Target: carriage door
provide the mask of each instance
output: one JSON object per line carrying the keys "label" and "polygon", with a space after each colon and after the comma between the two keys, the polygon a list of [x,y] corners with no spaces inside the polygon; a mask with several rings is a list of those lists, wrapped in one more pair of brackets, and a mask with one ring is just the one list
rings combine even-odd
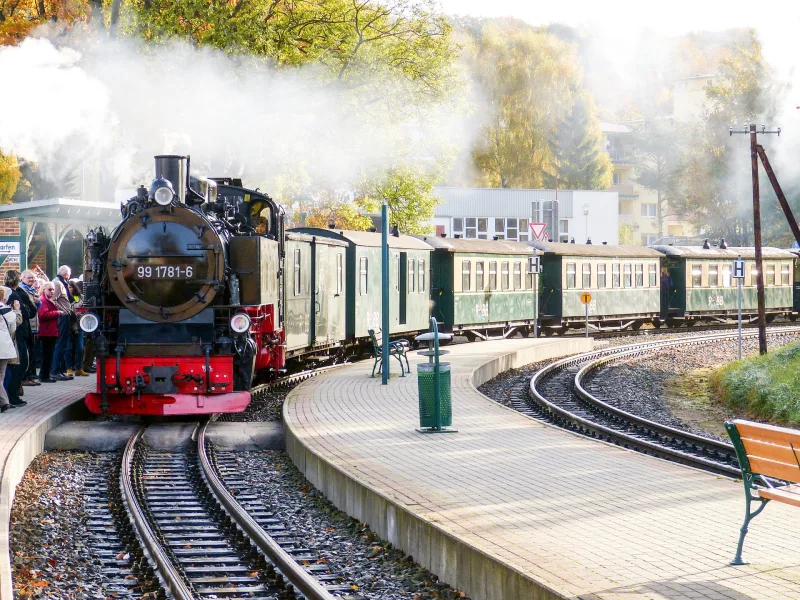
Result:
{"label": "carriage door", "polygon": [[406,252],[400,252],[398,276],[399,300],[399,325],[406,325],[407,315],[407,307],[408,279],[407,275],[408,269],[408,261]]}
{"label": "carriage door", "polygon": [[313,306],[314,314],[314,344],[326,344],[329,340],[329,331],[328,327],[330,283],[329,279],[335,276],[335,266],[331,260],[332,256],[330,247],[315,241],[312,245],[314,255],[312,263],[315,269],[314,278],[314,302]]}

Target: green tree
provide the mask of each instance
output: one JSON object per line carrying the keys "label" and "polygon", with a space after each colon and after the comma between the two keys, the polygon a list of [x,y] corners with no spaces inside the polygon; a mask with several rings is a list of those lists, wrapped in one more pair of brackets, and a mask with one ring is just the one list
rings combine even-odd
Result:
{"label": "green tree", "polygon": [[612,183],[612,166],[610,157],[602,145],[603,137],[594,101],[586,91],[573,90],[571,95],[574,99],[572,105],[558,120],[555,133],[548,139],[552,165],[545,179],[545,185],[555,186],[557,176],[560,186],[569,189],[607,189]]}
{"label": "green tree", "polygon": [[563,99],[569,96],[570,90],[579,88],[580,71],[572,47],[550,34],[541,32],[518,22],[487,22],[477,31],[474,26],[469,32],[466,56],[471,71],[488,103],[491,114],[473,156],[481,175],[481,184],[497,187],[541,187],[552,156],[548,144],[563,110]]}
{"label": "green tree", "polygon": [[434,229],[425,223],[433,218],[435,205],[441,201],[433,194],[433,186],[439,175],[427,173],[420,168],[410,167],[400,167],[389,170],[385,175],[362,182],[360,189],[361,198],[356,203],[369,212],[378,212],[384,201],[388,204],[390,225],[395,226],[404,234],[422,234],[429,233]]}
{"label": "green tree", "polygon": [[618,243],[621,245],[634,245],[634,229],[632,225],[627,223],[620,223],[618,226]]}
{"label": "green tree", "polygon": [[634,130],[631,141],[635,156],[635,181],[644,188],[654,191],[657,197],[656,216],[659,237],[664,235],[664,222],[668,216],[682,216],[685,202],[682,177],[685,167],[684,157],[685,139],[682,134],[682,126],[671,119],[656,118],[646,120],[644,124]]}
{"label": "green tree", "polygon": [[36,163],[19,159],[19,169],[21,176],[15,192],[12,198],[12,203],[76,195],[76,185],[74,173],[67,171],[59,174],[53,173],[46,176],[40,172],[39,167]]}
{"label": "green tree", "polygon": [[6,204],[10,202],[17,188],[20,178],[19,166],[16,159],[13,155],[5,155],[0,152],[0,204]]}

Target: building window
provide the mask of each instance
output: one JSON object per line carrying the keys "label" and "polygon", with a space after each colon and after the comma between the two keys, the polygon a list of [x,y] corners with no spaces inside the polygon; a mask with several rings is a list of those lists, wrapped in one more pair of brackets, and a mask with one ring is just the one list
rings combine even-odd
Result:
{"label": "building window", "polygon": [[709,265],[709,287],[719,287],[718,265],[714,264],[715,265]]}
{"label": "building window", "polygon": [[478,221],[478,232],[486,234],[488,230],[488,218],[479,218]]}
{"label": "building window", "polygon": [[489,261],[489,285],[490,291],[495,291],[497,288],[497,261]]}
{"label": "building window", "polygon": [[504,233],[505,231],[505,220],[501,218],[497,218],[493,221],[495,221],[495,233]]}
{"label": "building window", "polygon": [[766,285],[771,286],[775,286],[775,273],[776,269],[774,264],[768,264],[766,267]]}
{"label": "building window", "polygon": [[644,287],[643,270],[643,264],[635,264],[635,287],[639,288]]}
{"label": "building window", "polygon": [[463,232],[464,227],[464,219],[462,218],[454,218],[453,221],[453,229],[454,233],[459,233]]}
{"label": "building window", "polygon": [[612,288],[620,288],[620,263],[612,263]]}
{"label": "building window", "polygon": [[567,289],[576,289],[576,263],[566,263],[566,279]]}
{"label": "building window", "polygon": [[781,285],[789,285],[790,281],[790,264],[781,264]]}
{"label": "building window", "polygon": [[424,293],[426,284],[425,279],[425,259],[419,259],[418,263],[419,283],[418,288],[420,293]]}
{"label": "building window", "polygon": [[583,263],[582,266],[582,288],[587,289],[591,288],[591,263]]}
{"label": "building window", "polygon": [[415,293],[416,268],[415,259],[410,259],[408,262],[408,277],[407,294]]}
{"label": "building window", "polygon": [[731,287],[732,283],[731,273],[732,269],[731,265],[723,265],[722,272],[722,287]]}
{"label": "building window", "polygon": [[615,172],[613,174],[613,185],[620,185],[622,182],[621,173]]}
{"label": "building window", "polygon": [[501,282],[502,290],[509,290],[509,262],[504,260],[501,264]]}
{"label": "building window", "polygon": [[484,291],[484,262],[480,261],[476,263],[476,291]]}
{"label": "building window", "polygon": [[295,249],[294,254],[294,295],[298,297],[301,293],[301,249]]}
{"label": "building window", "polygon": [[337,294],[341,293],[343,289],[343,256],[340,252],[337,256]]}
{"label": "building window", "polygon": [[653,288],[657,286],[657,264],[650,264],[648,274],[649,272],[649,287]]}
{"label": "building window", "polygon": [[657,204],[641,203],[641,216],[644,217],[655,218],[657,215]]}
{"label": "building window", "polygon": [[623,269],[623,288],[630,288],[632,285],[632,263],[625,263]]}
{"label": "building window", "polygon": [[602,289],[606,287],[606,263],[601,263],[597,265],[597,288]]}
{"label": "building window", "polygon": [[521,262],[515,261],[513,267],[513,281],[514,289],[522,289],[522,279]]}
{"label": "building window", "polygon": [[365,296],[367,295],[368,277],[368,261],[367,257],[360,257],[360,295]]}
{"label": "building window", "polygon": [[692,287],[702,287],[702,264],[695,263],[691,265]]}
{"label": "building window", "polygon": [[468,260],[464,260],[462,263],[462,291],[466,292],[471,290],[471,262]]}
{"label": "building window", "polygon": [[534,222],[540,222],[540,202],[535,200],[531,204],[531,220]]}
{"label": "building window", "polygon": [[477,219],[473,217],[474,218],[465,218],[466,224],[465,237],[473,239],[477,238]]}

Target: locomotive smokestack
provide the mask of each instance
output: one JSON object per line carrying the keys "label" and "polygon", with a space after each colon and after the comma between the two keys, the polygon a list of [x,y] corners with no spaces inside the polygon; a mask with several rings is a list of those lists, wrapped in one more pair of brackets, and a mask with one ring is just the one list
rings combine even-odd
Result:
{"label": "locomotive smokestack", "polygon": [[162,177],[170,182],[181,203],[185,203],[186,195],[186,188],[188,177],[188,157],[177,155],[161,155],[155,157],[155,178]]}

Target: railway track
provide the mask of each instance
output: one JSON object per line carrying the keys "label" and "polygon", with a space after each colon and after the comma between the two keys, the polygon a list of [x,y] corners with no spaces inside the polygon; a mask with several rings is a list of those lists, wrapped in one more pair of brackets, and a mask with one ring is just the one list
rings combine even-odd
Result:
{"label": "railway track", "polygon": [[[519,388],[511,391],[511,402],[514,407],[523,412],[585,435],[631,449],[730,477],[739,477],[741,473],[732,445],[667,426],[621,410],[599,399],[586,389],[585,382],[598,369],[614,361],[667,348],[705,344],[736,338],[737,334],[717,333],[673,340],[648,341],[588,353],[556,361],[538,371],[529,382],[529,394],[523,394]],[[787,328],[774,328],[767,332],[771,336],[800,332],[800,327]],[[743,336],[754,337],[758,332],[746,332]]]}
{"label": "railway track", "polygon": [[[220,598],[262,600],[305,598],[309,600],[358,599],[349,586],[330,570],[313,549],[305,548],[294,532],[287,530],[249,489],[237,468],[234,456],[229,453],[216,453],[205,439],[207,420],[195,429],[196,445],[187,453],[158,452],[142,444],[143,428],[130,438],[123,455],[120,476],[119,505],[126,508],[133,528],[116,529],[133,558],[130,565],[122,565],[130,575],[126,588],[136,597],[147,590],[150,598],[170,597],[179,600],[192,600]],[[108,532],[114,519],[104,515],[96,525],[104,527],[98,533]],[[119,550],[120,545],[112,541],[111,554]],[[160,591],[154,591],[156,581],[160,583]],[[98,505],[107,499],[98,496]]]}

